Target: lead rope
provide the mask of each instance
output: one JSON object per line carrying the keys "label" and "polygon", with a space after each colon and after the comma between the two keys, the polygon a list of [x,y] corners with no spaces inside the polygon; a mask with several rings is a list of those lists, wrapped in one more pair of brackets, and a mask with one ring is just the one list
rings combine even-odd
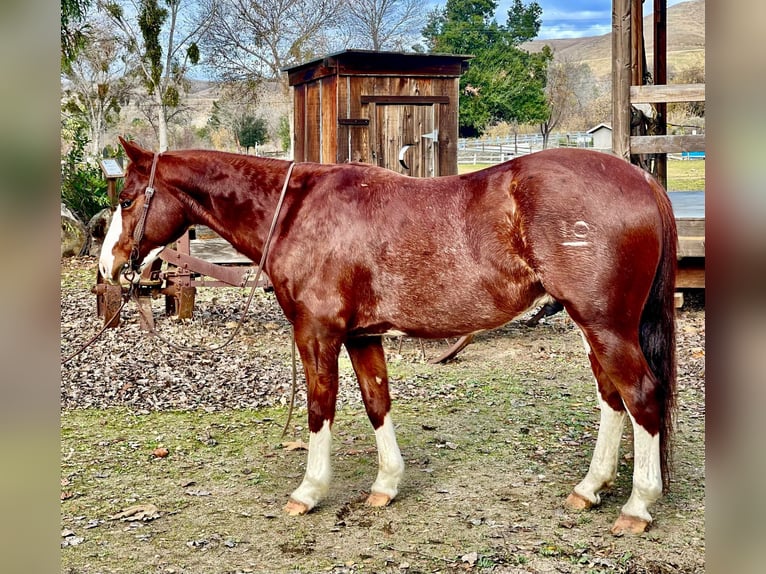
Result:
{"label": "lead rope", "polygon": [[[286,194],[289,182],[295,164],[293,161],[288,169],[272,222],[263,247],[262,254],[248,299],[243,312],[234,330],[226,340],[218,346],[209,348],[187,347],[176,344],[159,334],[153,327],[153,321],[148,321],[143,308],[137,304],[138,311],[143,316],[151,334],[173,348],[181,351],[202,352],[216,351],[230,344],[241,328],[243,324],[252,301],[265,263],[276,226]],[[291,330],[291,370],[292,374],[291,391],[287,420],[282,430],[281,437],[285,436],[291,422],[297,390],[297,363],[295,349],[295,334],[294,326]]]}
{"label": "lead rope", "polygon": [[288,169],[272,222],[263,247],[262,254],[253,283],[250,293],[246,302],[245,308],[234,330],[224,342],[217,346],[205,348],[197,347],[188,347],[176,344],[158,333],[152,325],[153,322],[149,321],[143,309],[137,305],[139,312],[144,318],[146,323],[149,327],[149,333],[162,341],[172,348],[178,350],[188,352],[210,352],[219,350],[230,344],[241,328],[243,324],[252,301],[268,254],[270,245],[286,194],[289,182],[295,163],[292,161]]}
{"label": "lead rope", "polygon": [[79,355],[87,348],[95,342],[111,325],[113,323],[120,313],[129,299],[134,286],[131,284],[127,295],[123,297],[120,305],[116,311],[112,315],[109,319],[105,321],[101,329],[84,344],[75,352],[69,355],[61,361],[61,366],[67,363],[75,357]]}
{"label": "lead rope", "polygon": [[293,413],[297,388],[297,370],[296,353],[295,334],[294,325],[291,330],[291,354],[292,376],[291,393],[288,411],[287,419],[281,433],[280,438],[284,438],[290,425]]}

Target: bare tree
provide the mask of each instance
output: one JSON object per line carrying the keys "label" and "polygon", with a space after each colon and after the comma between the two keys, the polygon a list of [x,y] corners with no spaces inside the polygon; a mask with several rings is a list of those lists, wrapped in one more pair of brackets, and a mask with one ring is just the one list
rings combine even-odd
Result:
{"label": "bare tree", "polygon": [[184,90],[185,76],[191,66],[199,61],[200,54],[197,42],[212,22],[217,0],[208,0],[205,4],[192,0],[163,0],[164,8],[160,6],[158,0],[98,0],[98,7],[112,22],[117,30],[124,45],[131,53],[137,56],[136,72],[152,102],[156,121],[155,125],[160,151],[168,149],[168,118],[172,110],[179,106]]}
{"label": "bare tree", "polygon": [[[223,80],[256,82],[279,79],[283,67],[299,63],[325,53],[335,47],[335,38],[331,32],[339,19],[344,0],[221,0],[217,15],[201,41],[207,67],[214,75]],[[214,0],[200,0],[208,4]]]}
{"label": "bare tree", "polygon": [[405,50],[413,45],[419,40],[420,32],[426,24],[427,12],[427,4],[421,0],[345,0],[346,6],[345,15],[341,27],[347,31],[348,37],[347,43],[350,47],[377,50]]}
{"label": "bare tree", "polygon": [[545,92],[549,114],[547,119],[540,123],[540,131],[543,137],[543,148],[547,147],[549,135],[558,127],[577,118],[583,117],[587,103],[591,98],[588,86],[592,84],[592,74],[587,64],[576,63],[560,58],[555,58],[548,63]]}
{"label": "bare tree", "polygon": [[70,60],[64,74],[64,97],[62,108],[64,112],[82,118],[90,130],[90,153],[95,156],[100,153],[103,136],[107,128],[118,120],[121,106],[127,101],[130,87],[125,78],[130,68],[130,56],[114,36],[113,30],[103,17],[94,16],[86,20],[90,31],[88,42],[81,46],[76,57]]}

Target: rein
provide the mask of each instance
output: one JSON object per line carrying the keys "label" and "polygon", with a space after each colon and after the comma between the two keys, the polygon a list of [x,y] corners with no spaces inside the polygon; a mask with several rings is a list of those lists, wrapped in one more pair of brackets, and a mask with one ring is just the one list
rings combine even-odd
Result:
{"label": "rein", "polygon": [[[145,200],[142,213],[134,232],[134,245],[132,249],[129,262],[125,264],[125,270],[123,274],[129,281],[128,290],[119,307],[99,331],[78,350],[62,360],[61,365],[65,364],[81,353],[98,339],[113,322],[134,293],[135,285],[133,281],[138,270],[139,244],[143,238],[146,219],[151,200],[155,191],[153,187],[159,153],[155,153],[153,160],[149,181],[145,193]],[[295,163],[291,162],[289,166],[266,240],[263,247],[262,254],[248,299],[241,317],[235,329],[223,343],[214,347],[206,348],[181,346],[160,335],[152,326],[150,333],[174,349],[189,352],[209,352],[218,350],[230,344],[243,324],[252,301],[267,258],[271,242],[286,194],[290,179]],[[293,335],[293,368],[294,388],[295,379],[294,332]],[[137,306],[139,313],[145,316],[142,308]],[[146,321],[146,325],[152,325],[152,321]]]}
{"label": "rein", "polygon": [[[262,255],[253,281],[253,285],[245,305],[244,310],[234,330],[224,342],[217,346],[205,348],[197,347],[188,347],[177,344],[162,336],[151,326],[152,322],[146,320],[146,325],[150,325],[149,333],[176,350],[187,352],[210,352],[219,350],[231,343],[239,331],[243,324],[252,301],[268,255],[270,246],[276,226],[286,194],[290,179],[295,163],[291,162],[286,175],[284,182],[267,237],[266,237],[262,251]],[[139,313],[144,314],[142,308],[138,306]],[[147,201],[145,204],[145,210],[142,219],[145,217]],[[148,194],[149,188],[146,189]]]}
{"label": "rein", "polygon": [[[62,360],[61,365],[65,364],[80,354],[97,340],[113,322],[122,310],[127,302],[135,292],[134,278],[139,266],[139,247],[144,234],[145,224],[150,203],[155,191],[153,185],[160,153],[155,153],[153,160],[149,181],[145,193],[145,200],[142,213],[134,231],[134,242],[129,261],[125,266],[123,274],[129,282],[129,287],[119,307],[99,331],[78,350]],[[154,336],[172,348],[186,352],[209,352],[219,350],[231,343],[243,324],[252,301],[268,255],[270,246],[286,194],[290,179],[295,163],[291,162],[288,169],[269,230],[262,250],[262,254],[248,299],[242,314],[234,330],[224,342],[218,346],[206,348],[181,346],[160,335],[153,327],[153,321],[144,321],[150,328],[149,333]],[[295,334],[293,328],[292,332],[291,349],[292,375],[292,389],[287,420],[282,432],[284,437],[292,417],[297,383],[297,371],[295,347]],[[138,312],[147,320],[145,312],[141,306],[137,305]]]}
{"label": "rein", "polygon": [[[217,346],[205,348],[195,347],[188,347],[177,344],[159,334],[153,326],[153,321],[148,321],[142,306],[137,305],[138,312],[143,316],[151,334],[172,348],[178,350],[186,352],[210,352],[219,350],[231,343],[241,328],[251,304],[268,255],[270,246],[286,194],[290,179],[295,163],[291,162],[286,175],[271,225],[264,243],[262,254],[248,299],[242,314],[234,330],[224,342]],[[283,437],[286,433],[292,419],[297,385],[297,369],[295,347],[295,332],[293,327],[291,341],[291,355],[292,373],[291,394],[287,419],[282,431]],[[140,234],[138,227],[134,231],[134,249],[137,258],[138,244],[143,235],[143,228],[150,199],[154,192],[152,186],[157,157],[155,154],[149,185],[146,190],[146,199],[143,212],[139,224],[141,225]],[[137,271],[133,268],[135,262],[131,261],[131,272]]]}

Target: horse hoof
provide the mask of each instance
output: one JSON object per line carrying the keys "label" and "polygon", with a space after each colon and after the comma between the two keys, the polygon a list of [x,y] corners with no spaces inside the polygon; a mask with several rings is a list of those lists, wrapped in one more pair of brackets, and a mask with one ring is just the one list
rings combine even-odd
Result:
{"label": "horse hoof", "polygon": [[310,509],[306,504],[296,501],[292,499],[289,499],[284,508],[284,510],[288,515],[293,516],[297,516],[306,514]]}
{"label": "horse hoof", "polygon": [[366,503],[368,506],[377,507],[382,507],[386,506],[391,502],[392,498],[385,494],[373,492],[367,497]]}
{"label": "horse hoof", "polygon": [[621,536],[625,534],[642,534],[647,529],[651,522],[640,518],[631,516],[621,513],[619,517],[615,522],[611,529],[611,533],[616,536]]}
{"label": "horse hoof", "polygon": [[567,509],[574,511],[582,511],[587,510],[593,507],[594,503],[584,497],[580,495],[573,491],[567,498],[564,504]]}

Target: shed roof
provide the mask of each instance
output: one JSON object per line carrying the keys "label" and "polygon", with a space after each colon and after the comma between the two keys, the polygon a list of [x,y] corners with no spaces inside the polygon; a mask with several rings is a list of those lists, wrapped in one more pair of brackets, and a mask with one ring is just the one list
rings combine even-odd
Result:
{"label": "shed roof", "polygon": [[407,53],[403,52],[386,52],[366,50],[344,50],[297,65],[282,68],[288,75],[289,86],[309,82],[325,76],[336,75],[402,76],[459,77],[467,68],[471,55]]}
{"label": "shed roof", "polygon": [[602,129],[607,129],[612,132],[612,128],[609,124],[603,123],[601,123],[597,125],[586,131],[587,134],[591,134]]}

